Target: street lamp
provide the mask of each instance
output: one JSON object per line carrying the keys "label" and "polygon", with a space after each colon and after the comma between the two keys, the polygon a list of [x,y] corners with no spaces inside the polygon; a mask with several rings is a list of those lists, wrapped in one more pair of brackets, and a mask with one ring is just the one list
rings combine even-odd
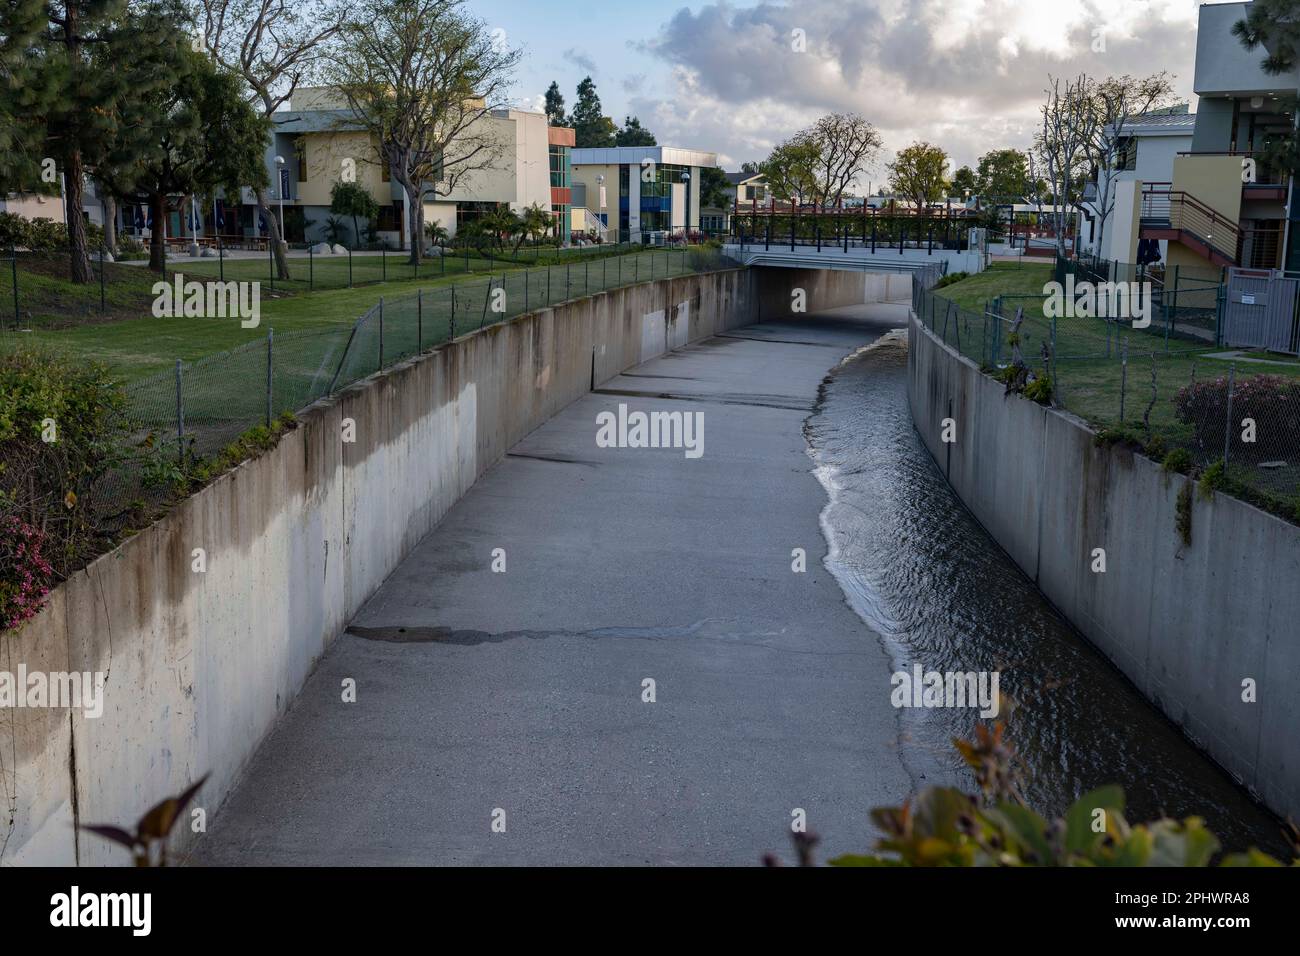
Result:
{"label": "street lamp", "polygon": [[607,232],[607,221],[604,219],[606,206],[605,178],[604,174],[597,175],[599,209],[602,215],[601,225],[604,230],[604,239],[601,241],[607,241],[608,237]]}
{"label": "street lamp", "polygon": [[283,203],[284,199],[284,186],[283,169],[286,162],[283,156],[278,155],[274,158],[277,169],[277,190],[279,194],[280,232],[281,242],[285,242],[284,209]]}
{"label": "street lamp", "polygon": [[689,222],[690,200],[689,185],[691,177],[689,170],[683,170],[680,178],[684,185],[684,199],[685,207],[683,213],[683,239],[685,244],[689,231]]}

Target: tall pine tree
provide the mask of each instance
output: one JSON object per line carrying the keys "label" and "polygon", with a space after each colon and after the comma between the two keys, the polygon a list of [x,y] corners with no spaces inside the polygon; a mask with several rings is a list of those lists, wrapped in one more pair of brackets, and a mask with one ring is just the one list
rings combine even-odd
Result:
{"label": "tall pine tree", "polygon": [[611,119],[603,114],[601,103],[592,78],[588,76],[578,84],[576,101],[570,120],[575,130],[576,148],[587,148],[610,147],[616,145],[617,128]]}
{"label": "tall pine tree", "polygon": [[565,101],[556,81],[552,81],[545,94],[545,111],[549,124],[553,126],[562,126],[567,125],[568,119],[565,113]]}

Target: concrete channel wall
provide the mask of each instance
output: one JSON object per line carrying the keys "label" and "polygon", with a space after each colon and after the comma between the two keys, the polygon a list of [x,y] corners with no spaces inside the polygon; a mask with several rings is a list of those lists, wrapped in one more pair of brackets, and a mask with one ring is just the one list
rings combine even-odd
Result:
{"label": "concrete channel wall", "polygon": [[[104,713],[95,719],[76,709],[0,707],[0,864],[127,864],[128,853],[74,825],[100,823],[132,826],[148,807],[210,773],[195,805],[212,814],[335,637],[386,577],[484,471],[523,437],[594,386],[666,351],[757,320],[790,312],[790,286],[805,287],[810,311],[862,301],[882,283],[859,274],[739,269],[670,279],[610,291],[496,324],[373,376],[306,410],[275,449],[235,469],[176,506],[168,515],[57,587],[44,611],[20,630],[0,634],[0,672],[104,672]],[[183,849],[193,835],[183,819],[173,845]],[[206,571],[194,571],[195,549],[203,549]],[[355,442],[341,440],[348,420],[355,424]]]}
{"label": "concrete channel wall", "polygon": [[[1072,416],[1012,395],[912,319],[909,330],[909,397],[915,426],[956,493],[1050,601],[1189,737],[1278,814],[1300,816],[1300,697],[1294,687],[1300,668],[1300,529],[1220,492],[1207,501],[1194,489],[1191,500],[1191,544],[1185,546],[1176,528],[1179,492],[1190,480],[1124,448],[1097,445],[1093,431]],[[1105,549],[1105,573],[1093,572],[1094,548]],[[954,419],[956,441],[942,441],[943,419]],[[1243,702],[1243,680],[1256,683],[1256,702]]]}

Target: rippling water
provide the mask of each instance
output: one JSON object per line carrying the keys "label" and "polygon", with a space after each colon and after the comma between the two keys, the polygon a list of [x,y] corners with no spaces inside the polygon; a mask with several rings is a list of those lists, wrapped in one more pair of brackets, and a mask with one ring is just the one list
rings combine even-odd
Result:
{"label": "rippling water", "polygon": [[[903,341],[889,337],[840,364],[828,380],[819,412],[808,421],[807,432],[818,474],[831,499],[821,518],[830,547],[829,565],[855,611],[879,634],[897,670],[909,670],[916,663],[937,671],[1001,671],[1001,692],[1017,702],[1007,728],[1023,759],[1022,789],[1029,804],[1044,813],[1059,813],[1084,792],[1108,782],[1124,786],[1130,821],[1200,815],[1229,851],[1253,844],[1275,855],[1287,855],[1278,821],[1193,746],[1105,658],[1072,629],[962,506],[914,432],[905,393],[906,353]],[[917,785],[955,782],[965,775],[951,743],[952,736],[969,736],[978,717],[973,709],[900,709],[903,758]]]}

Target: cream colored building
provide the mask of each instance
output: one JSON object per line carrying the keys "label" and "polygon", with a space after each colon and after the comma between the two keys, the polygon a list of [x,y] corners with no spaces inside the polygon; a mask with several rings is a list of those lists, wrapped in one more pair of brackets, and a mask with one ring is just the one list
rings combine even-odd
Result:
{"label": "cream colored building", "polygon": [[[290,108],[275,115],[275,130],[267,158],[274,204],[279,196],[275,156],[285,157],[289,176],[284,200],[304,221],[301,238],[311,241],[323,240],[333,185],[345,177],[364,185],[381,207],[375,232],[392,247],[407,248],[407,196],[379,160],[377,145],[334,91],[326,88],[304,88],[294,92]],[[558,216],[567,236],[567,202],[556,204],[551,171],[552,141],[572,132],[550,127],[544,114],[518,109],[500,109],[480,117],[472,127],[475,136],[486,128],[486,139],[494,145],[486,152],[484,166],[463,173],[450,188],[444,183],[427,186],[423,198],[425,222],[441,224],[453,237],[461,224],[504,204],[519,213],[534,203]],[[350,233],[350,218],[340,217]],[[253,197],[244,196],[246,206]]]}

